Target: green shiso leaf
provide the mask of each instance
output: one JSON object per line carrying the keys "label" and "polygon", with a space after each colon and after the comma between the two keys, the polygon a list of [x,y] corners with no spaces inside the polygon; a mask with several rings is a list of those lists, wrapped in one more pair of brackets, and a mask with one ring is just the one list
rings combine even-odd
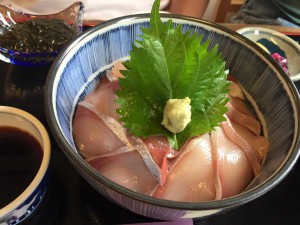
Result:
{"label": "green shiso leaf", "polygon": [[[180,149],[189,138],[206,133],[211,131],[225,119],[224,115],[227,110],[226,104],[229,99],[225,97],[229,91],[229,86],[230,82],[226,80],[225,63],[218,52],[218,45],[208,50],[209,41],[203,41],[201,36],[189,32],[183,33],[181,26],[173,26],[172,20],[163,23],[160,17],[159,10],[160,0],[156,0],[152,8],[149,28],[142,28],[141,40],[136,40],[132,47],[130,54],[130,60],[123,63],[127,70],[121,71],[125,78],[120,78],[120,90],[116,92],[118,97],[117,102],[120,106],[117,112],[121,115],[121,121],[126,128],[129,128],[132,134],[139,137],[146,137],[154,135],[165,135],[174,149]],[[191,100],[191,121],[183,131],[177,134],[173,134],[162,125],[164,107],[169,99],[179,99],[189,97]]]}

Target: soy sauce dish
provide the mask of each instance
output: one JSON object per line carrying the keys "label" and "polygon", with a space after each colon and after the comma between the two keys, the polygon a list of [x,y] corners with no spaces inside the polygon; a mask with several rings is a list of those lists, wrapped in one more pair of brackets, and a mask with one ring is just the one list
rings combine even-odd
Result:
{"label": "soy sauce dish", "polygon": [[30,114],[20,109],[6,106],[0,106],[0,143],[1,147],[0,152],[0,180],[1,184],[0,189],[0,224],[17,224],[25,220],[32,212],[36,210],[44,197],[47,185],[47,174],[51,150],[49,137],[46,130],[39,120]]}
{"label": "soy sauce dish", "polygon": [[61,148],[80,175],[94,188],[101,194],[117,204],[133,212],[145,216],[165,220],[180,218],[198,218],[223,212],[254,200],[268,192],[284,179],[295,163],[299,155],[299,95],[293,83],[277,62],[273,60],[271,56],[253,42],[239,34],[217,24],[177,15],[167,14],[161,16],[163,23],[172,18],[172,25],[180,25],[183,31],[191,30],[195,34],[203,37],[203,41],[209,40],[208,49],[218,44],[218,50],[221,54],[230,73],[238,83],[242,86],[249,97],[259,110],[264,121],[270,143],[269,151],[260,172],[244,191],[234,196],[218,200],[193,202],[175,201],[151,197],[121,186],[101,174],[84,160],[74,142],[72,131],[72,124],[77,104],[87,95],[92,92],[107,69],[110,69],[115,62],[128,58],[134,42],[141,34],[141,27],[149,27],[150,14],[139,14],[110,20],[89,29],[69,44],[60,54],[53,63],[47,78],[45,98],[47,120],[54,136]]}

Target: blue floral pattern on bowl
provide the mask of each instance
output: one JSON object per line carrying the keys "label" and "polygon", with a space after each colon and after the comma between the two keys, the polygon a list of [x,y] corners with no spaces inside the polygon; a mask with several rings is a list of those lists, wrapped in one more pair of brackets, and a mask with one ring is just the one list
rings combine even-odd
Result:
{"label": "blue floral pattern on bowl", "polygon": [[34,212],[41,203],[43,199],[47,189],[48,177],[48,173],[46,173],[46,174],[41,182],[37,188],[28,198],[25,202],[24,202],[17,208],[9,214],[4,218],[0,220],[0,224],[7,225],[14,225],[18,224],[23,221]]}

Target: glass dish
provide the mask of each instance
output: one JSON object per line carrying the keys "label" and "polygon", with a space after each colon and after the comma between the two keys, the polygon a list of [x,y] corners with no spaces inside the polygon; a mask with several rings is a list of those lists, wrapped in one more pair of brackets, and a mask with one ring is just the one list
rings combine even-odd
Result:
{"label": "glass dish", "polygon": [[[54,14],[42,15],[36,15],[25,13],[4,5],[0,5],[0,60],[10,63],[20,65],[44,65],[52,63],[60,51],[69,41],[82,32],[82,25],[84,10],[84,6],[82,2],[76,2],[71,5],[62,11]],[[65,34],[66,29],[69,32],[65,39],[61,39],[61,34]],[[33,28],[37,35],[32,35]],[[58,32],[57,26],[60,26],[60,34]],[[11,38],[12,35],[15,39]],[[56,31],[52,33],[51,31]]]}

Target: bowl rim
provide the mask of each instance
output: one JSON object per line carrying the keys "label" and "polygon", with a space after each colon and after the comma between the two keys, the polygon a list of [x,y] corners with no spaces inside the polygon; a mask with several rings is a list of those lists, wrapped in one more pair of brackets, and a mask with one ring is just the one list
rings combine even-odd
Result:
{"label": "bowl rim", "polygon": [[[298,53],[300,59],[300,44],[299,44],[291,38],[284,34],[278,31],[268,28],[256,26],[246,27],[236,30],[236,32],[244,36],[245,34],[243,33],[247,32],[251,32],[252,30],[253,34],[255,31],[262,31],[266,33],[274,36],[284,40],[289,44],[294,51]],[[297,74],[290,76],[290,78],[292,81],[296,81],[300,80],[300,72],[297,73]],[[252,39],[247,38],[250,40]]]}
{"label": "bowl rim", "polygon": [[35,191],[45,176],[48,169],[49,164],[51,156],[51,145],[49,136],[47,131],[42,123],[35,117],[31,114],[25,111],[18,108],[7,106],[0,106],[0,113],[5,113],[15,115],[19,117],[23,118],[33,125],[37,129],[41,136],[43,142],[41,146],[43,150],[43,157],[41,162],[40,167],[33,180],[20,195],[7,205],[0,209],[0,220],[11,213],[24,202],[29,198],[31,194]]}
{"label": "bowl rim", "polygon": [[[286,158],[289,158],[283,162],[281,166],[281,170],[276,172],[268,181],[250,190],[229,198],[214,201],[194,202],[181,202],[155,198],[138,193],[121,186],[115,183],[101,175],[93,168],[87,164],[85,160],[76,153],[64,138],[64,136],[56,122],[54,109],[52,104],[53,100],[52,90],[54,85],[55,75],[61,63],[71,50],[78,44],[88,36],[94,34],[100,29],[104,29],[112,25],[129,21],[133,21],[139,19],[148,19],[151,14],[148,13],[125,16],[106,21],[88,29],[80,35],[63,49],[55,60],[50,69],[46,80],[45,105],[45,111],[47,120],[51,131],[58,144],[67,157],[78,170],[83,170],[89,176],[94,179],[102,185],[120,194],[137,201],[156,206],[179,210],[193,210],[191,211],[228,208],[234,206],[240,205],[255,199],[272,189],[284,179],[294,165],[300,154],[300,139],[298,134],[294,144],[294,148]],[[232,36],[246,43],[266,58],[279,73],[292,93],[298,115],[300,115],[300,103],[298,91],[293,83],[277,62],[266,52],[254,43],[238,33],[230,29],[219,24],[204,20],[180,15],[168,14],[161,14],[161,19],[175,19],[197,23],[208,26],[214,29],[220,30],[230,36]]]}

